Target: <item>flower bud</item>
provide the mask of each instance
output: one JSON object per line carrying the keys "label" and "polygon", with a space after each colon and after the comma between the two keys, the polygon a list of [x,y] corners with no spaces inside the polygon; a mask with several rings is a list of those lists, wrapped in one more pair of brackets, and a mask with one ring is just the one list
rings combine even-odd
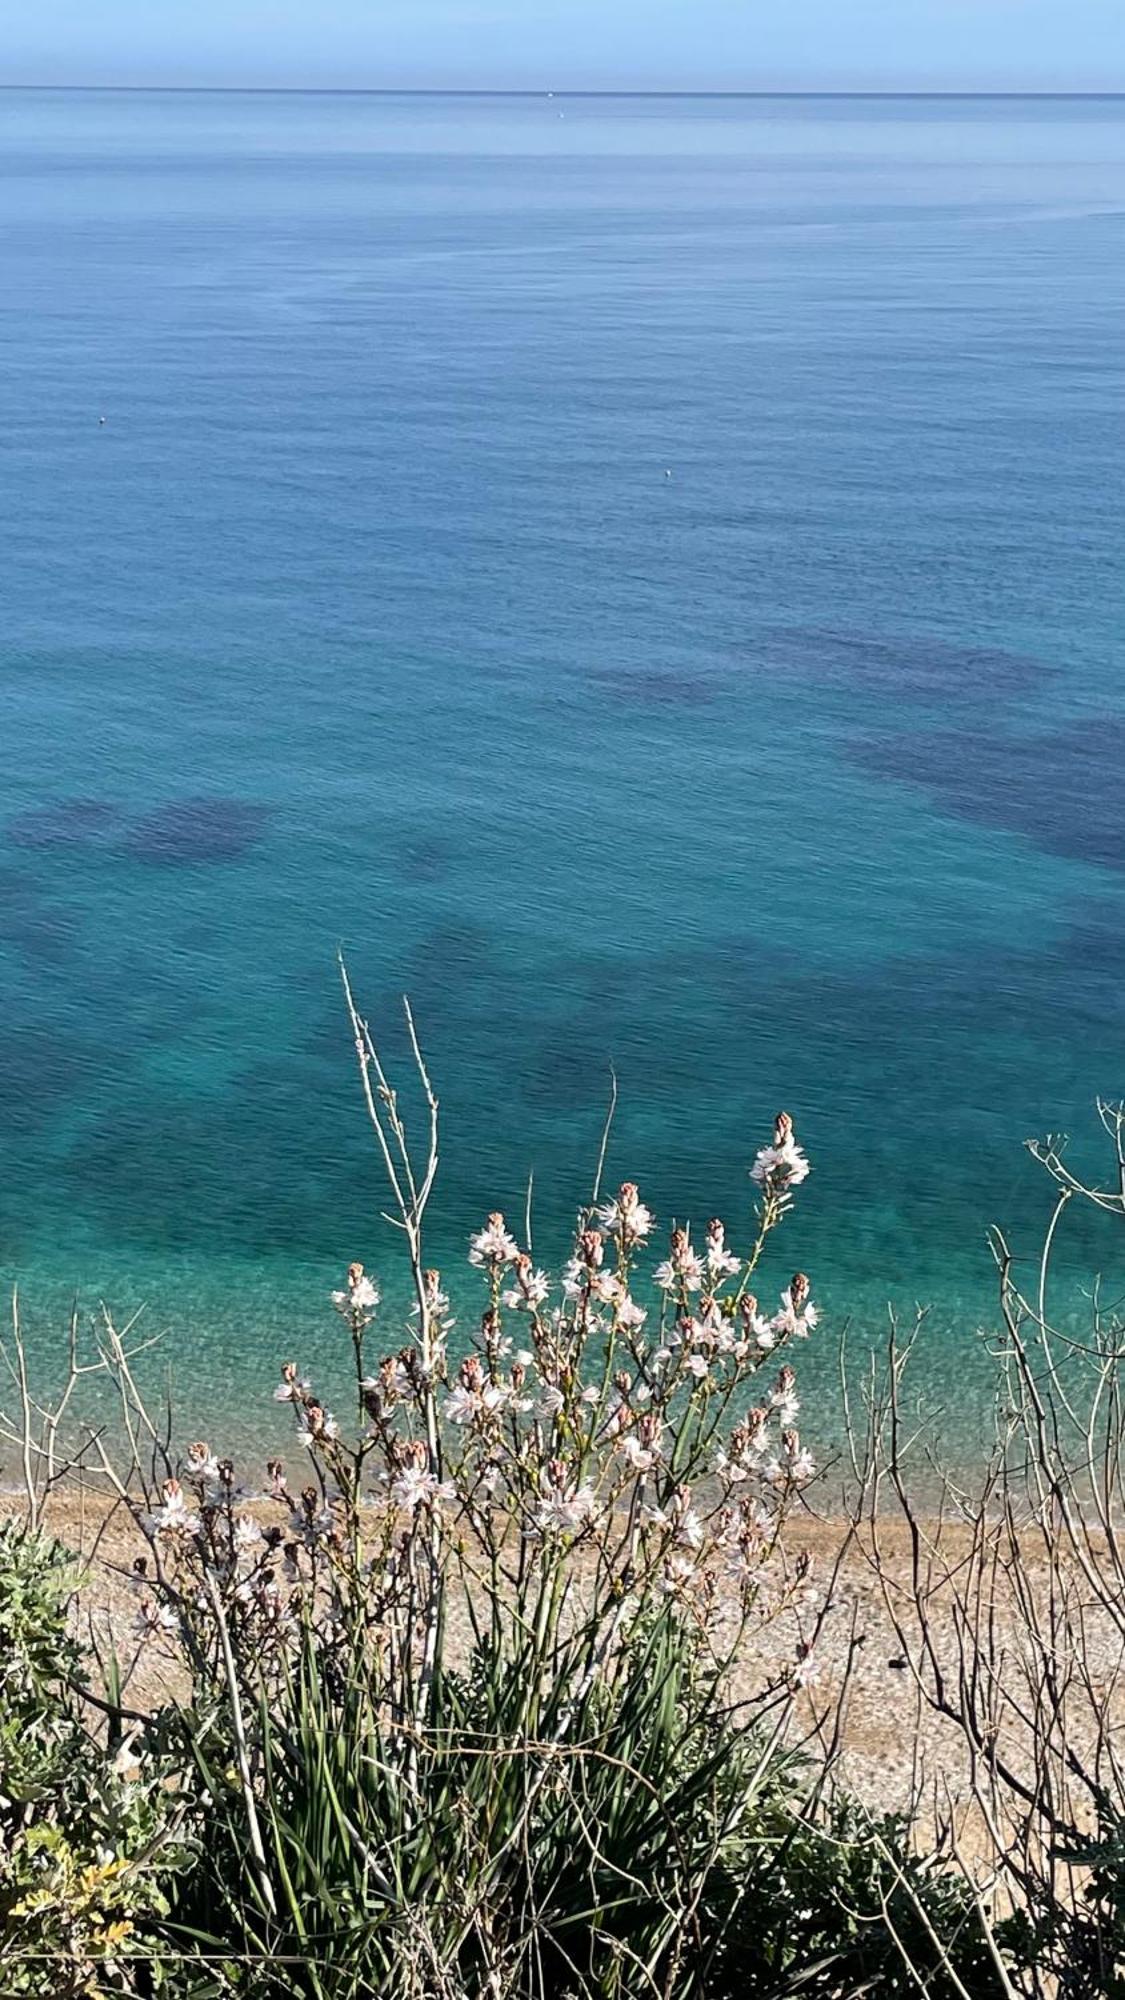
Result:
{"label": "flower bud", "polygon": [[590,1228],[582,1231],[579,1240],[579,1247],[582,1259],[589,1269],[595,1270],[601,1267],[604,1257],[604,1240],[600,1231]]}

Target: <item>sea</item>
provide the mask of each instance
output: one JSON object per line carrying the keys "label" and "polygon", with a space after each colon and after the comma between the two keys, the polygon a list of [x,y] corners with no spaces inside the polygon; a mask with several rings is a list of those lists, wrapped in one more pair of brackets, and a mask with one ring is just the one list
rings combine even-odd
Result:
{"label": "sea", "polygon": [[[0,1288],[15,1291],[36,1381],[59,1379],[72,1301],[83,1331],[109,1311],[211,1443],[272,1437],[279,1362],[333,1378],[344,1338],[328,1296],[353,1257],[378,1274],[387,1301],[376,1347],[402,1344],[407,1285],[340,989],[340,953],[416,1134],[424,1137],[401,1011],[408,995],[441,1106],[441,1158],[427,1240],[468,1336],[484,1301],[465,1260],[469,1232],[498,1207],[551,1265],[592,1185],[612,1095],[605,1179],[635,1178],[663,1228],[721,1215],[736,1251],[753,1235],[751,1161],[784,1107],[814,1167],[757,1277],[767,1300],[802,1267],[823,1315],[803,1362],[809,1440],[837,1424],[840,1340],[854,1378],[923,1307],[910,1392],[965,1436],[989,1403],[997,1309],[992,1224],[1030,1272],[1053,1195],[1025,1140],[1069,1133],[1076,1172],[1113,1179],[1095,1104],[1125,1091],[1125,102],[1116,99],[749,97],[3,90],[0,107]],[[1069,1211],[1058,1244],[1067,1307],[1120,1266],[1120,1221]]]}

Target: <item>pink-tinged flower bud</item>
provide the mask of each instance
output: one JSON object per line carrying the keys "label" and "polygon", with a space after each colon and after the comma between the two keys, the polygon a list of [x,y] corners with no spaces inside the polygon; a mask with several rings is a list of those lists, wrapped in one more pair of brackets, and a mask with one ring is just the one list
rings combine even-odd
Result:
{"label": "pink-tinged flower bud", "polygon": [[793,1135],[794,1126],[792,1116],[786,1112],[782,1111],[777,1114],[774,1126],[774,1148],[782,1148]]}
{"label": "pink-tinged flower bud", "polygon": [[630,1377],[626,1371],[617,1371],[613,1379],[615,1389],[623,1398],[627,1398],[631,1386]]}
{"label": "pink-tinged flower bud", "polygon": [[670,1245],[674,1258],[680,1255],[687,1247],[689,1239],[687,1231],[681,1227],[676,1227],[671,1231],[670,1240]]}
{"label": "pink-tinged flower bud", "polygon": [[756,1319],[758,1311],[758,1299],[753,1293],[745,1293],[740,1302],[740,1312],[743,1320],[748,1326]]}
{"label": "pink-tinged flower bud", "polygon": [[440,1271],[435,1268],[425,1269],[423,1276],[424,1291],[427,1304],[431,1307],[436,1307],[440,1300]]}
{"label": "pink-tinged flower bud", "polygon": [[793,1275],[790,1285],[790,1297],[795,1311],[801,1311],[809,1297],[810,1289],[810,1279],[804,1272],[798,1272]]}
{"label": "pink-tinged flower bud", "polygon": [[297,1381],[298,1373],[297,1364],[293,1362],[288,1362],[282,1366],[281,1375],[282,1381],[287,1384],[291,1384]]}
{"label": "pink-tinged flower bud", "polygon": [[514,1362],[511,1371],[511,1378],[513,1387],[517,1394],[522,1390],[526,1377],[526,1368],[522,1363]]}
{"label": "pink-tinged flower bud", "polygon": [[780,1369],[777,1380],[777,1390],[780,1396],[785,1397],[790,1396],[796,1385],[795,1371],[791,1365],[785,1364]]}
{"label": "pink-tinged flower bud", "polygon": [[218,1475],[222,1484],[229,1487],[234,1484],[234,1465],[232,1460],[226,1458],[219,1462],[218,1469]]}
{"label": "pink-tinged flower bud", "polygon": [[723,1249],[725,1242],[725,1226],[722,1220],[718,1218],[713,1218],[708,1222],[706,1232],[708,1244],[712,1244],[719,1249]]}
{"label": "pink-tinged flower bud", "polygon": [[601,1232],[595,1229],[589,1228],[582,1231],[579,1240],[579,1248],[582,1260],[590,1270],[595,1270],[601,1267],[604,1257],[604,1241]]}
{"label": "pink-tinged flower bud", "polygon": [[483,1372],[479,1357],[475,1355],[469,1355],[462,1361],[460,1369],[460,1379],[464,1387],[471,1393],[479,1393],[483,1383]]}

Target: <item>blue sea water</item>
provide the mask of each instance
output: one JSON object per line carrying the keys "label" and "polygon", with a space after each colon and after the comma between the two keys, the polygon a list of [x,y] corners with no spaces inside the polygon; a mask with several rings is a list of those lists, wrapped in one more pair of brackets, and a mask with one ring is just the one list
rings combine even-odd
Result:
{"label": "blue sea water", "polygon": [[[1125,555],[1125,104],[1119,101],[674,99],[0,92],[0,771],[0,1277],[14,1281],[45,1368],[71,1291],[167,1331],[178,1394],[212,1423],[250,1421],[281,1357],[331,1365],[330,1285],[357,1254],[398,1283],[334,965],[338,946],[389,1054],[402,1052],[397,996],[409,992],[443,1103],[445,1145],[431,1255],[456,1273],[471,1223],[496,1204],[518,1215],[533,1171],[537,1251],[553,1256],[592,1171],[613,1067],[620,1091],[609,1172],[635,1176],[662,1218],[722,1214],[737,1245],[749,1226],[748,1162],[785,1104],[816,1165],[764,1282],[807,1267],[827,1316],[821,1363],[847,1319],[859,1349],[885,1338],[887,1303],[932,1302],[915,1373],[962,1420],[984,1377],[976,1329],[991,1313],[990,1220],[1031,1250],[1049,1198],[1020,1141],[1043,1130],[1090,1132],[1094,1095],[1121,1092],[1125,958]],[[1076,1231],[1074,1267],[1103,1260],[1102,1240]]]}

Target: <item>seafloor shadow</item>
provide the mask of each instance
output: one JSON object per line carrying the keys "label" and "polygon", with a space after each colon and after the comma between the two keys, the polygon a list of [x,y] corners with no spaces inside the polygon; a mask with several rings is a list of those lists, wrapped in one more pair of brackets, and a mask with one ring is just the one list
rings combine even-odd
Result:
{"label": "seafloor shadow", "polygon": [[978,728],[868,735],[851,746],[852,759],[870,773],[924,787],[940,811],[948,815],[1025,836],[1046,852],[1115,869],[1125,868],[1125,816],[1121,796],[1121,773],[1125,766],[1125,717],[1102,716],[1029,735],[1010,735]]}

